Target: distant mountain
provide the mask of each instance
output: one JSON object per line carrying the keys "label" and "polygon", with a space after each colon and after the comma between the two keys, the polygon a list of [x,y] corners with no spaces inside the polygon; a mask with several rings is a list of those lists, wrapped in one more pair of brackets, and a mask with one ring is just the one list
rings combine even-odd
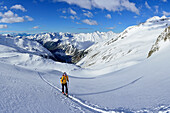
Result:
{"label": "distant mountain", "polygon": [[[148,54],[151,49],[151,47],[154,51],[156,44],[153,48],[152,46],[155,42],[161,33],[165,30],[165,31],[166,32],[161,35],[169,35],[169,33],[167,34],[166,31],[168,31],[170,23],[170,18],[164,17],[166,16],[160,17],[155,16],[149,19],[144,23],[142,23],[138,25],[129,27],[123,31],[123,32],[118,35],[107,41],[96,43],[84,51],[88,53],[82,60],[81,60],[76,64],[78,65],[85,68],[95,69],[104,70],[108,70],[108,72],[119,70],[138,63],[145,60],[148,56]],[[160,40],[167,40],[167,38],[164,38]],[[164,29],[167,28],[166,30]]]}
{"label": "distant mountain", "polygon": [[[15,63],[16,65],[15,61],[22,63],[29,62],[30,59],[35,60],[36,57],[40,58],[41,57],[49,59],[55,59],[52,53],[49,51],[36,41],[35,41],[28,39],[20,37],[12,37],[9,35],[0,35],[0,43],[1,51],[0,49],[1,55],[0,59],[5,62],[9,62],[12,61],[14,65]],[[10,60],[11,59],[13,60]]]}
{"label": "distant mountain", "polygon": [[76,63],[84,57],[84,56],[88,53],[83,51],[87,49],[87,48],[93,45],[93,44],[108,40],[116,36],[117,36],[117,34],[112,32],[113,31],[105,32],[101,32],[97,31],[93,33],[61,33],[63,32],[55,33],[44,33],[27,36],[28,39],[36,40],[37,41],[43,45],[46,48],[53,53],[56,58],[58,61],[63,62],[72,63]]}
{"label": "distant mountain", "polygon": [[29,36],[33,34],[25,33],[12,33],[10,34],[2,34],[7,36],[8,35],[9,35],[13,37],[19,36],[17,37],[21,36],[19,37]]}

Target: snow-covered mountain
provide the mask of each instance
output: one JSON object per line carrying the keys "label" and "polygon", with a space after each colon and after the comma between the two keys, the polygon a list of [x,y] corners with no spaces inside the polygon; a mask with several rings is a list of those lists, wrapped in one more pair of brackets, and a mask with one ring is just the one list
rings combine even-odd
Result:
{"label": "snow-covered mountain", "polygon": [[86,52],[83,51],[92,45],[96,43],[110,39],[116,36],[118,34],[113,33],[112,31],[108,32],[97,32],[99,31],[92,33],[80,33],[76,34],[74,33],[61,33],[63,32],[57,33],[47,33],[37,34],[29,36],[27,36],[27,38],[35,40],[39,42],[46,48],[52,52],[59,61],[64,62],[76,63],[77,62],[85,56]]}
{"label": "snow-covered mountain", "polygon": [[[93,112],[110,113],[166,113],[170,113],[170,82],[169,69],[170,65],[169,61],[170,55],[170,37],[169,18],[161,18],[155,17],[137,26],[133,26],[128,28],[123,32],[109,40],[98,42],[87,49],[88,53],[86,57],[79,62],[92,62],[91,57],[96,62],[90,66],[91,69],[84,69],[72,64],[62,63],[45,58],[46,57],[54,56],[49,51],[36,41],[22,37],[13,38],[13,37],[0,35],[0,109],[0,113],[26,113],[30,112],[71,113],[95,113]],[[67,72],[70,81],[68,85],[69,87],[69,98],[62,95],[61,90],[60,78],[63,72]],[[152,56],[147,58],[148,54]],[[149,54],[151,50],[153,54]]]}
{"label": "snow-covered mountain", "polygon": [[49,51],[40,44],[38,42],[31,40],[24,38],[26,39],[24,39],[20,37],[12,37],[9,35],[5,36],[7,35],[0,35],[0,44],[2,45],[10,47],[12,50],[13,48],[13,52],[23,53],[27,53],[39,56],[48,57],[54,57],[50,51]]}
{"label": "snow-covered mountain", "polygon": [[[113,38],[108,41],[95,44],[88,48],[85,52],[89,53],[80,61],[76,64],[84,68],[97,69],[101,72],[109,73],[110,72],[122,69],[141,62],[147,59],[148,54],[151,49],[152,45],[154,44],[158,37],[170,24],[170,18],[164,17],[153,17],[149,19],[144,23],[142,23],[138,25],[129,27],[117,36]],[[103,70],[107,70],[108,71],[103,71]]]}

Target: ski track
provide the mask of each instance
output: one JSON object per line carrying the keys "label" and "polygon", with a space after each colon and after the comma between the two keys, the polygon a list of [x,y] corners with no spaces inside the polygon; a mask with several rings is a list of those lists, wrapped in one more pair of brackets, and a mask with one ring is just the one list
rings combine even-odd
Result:
{"label": "ski track", "polygon": [[[85,108],[86,108],[91,111],[94,112],[108,113],[117,113],[114,111],[107,111],[97,108],[90,106],[84,103],[80,100],[70,95],[69,96],[70,100],[71,100],[76,103],[80,105]],[[52,87],[56,89],[60,92],[61,92],[61,89],[55,86],[44,78],[38,71],[38,73],[39,77],[45,82]],[[74,107],[76,106],[72,105],[70,105]],[[66,98],[68,98],[67,96]]]}
{"label": "ski track", "polygon": [[[80,108],[82,107],[87,109],[88,110],[93,112],[108,113],[117,113],[117,111],[119,112],[121,111],[122,113],[125,112],[133,113],[135,111],[127,110],[128,111],[124,110],[126,111],[123,110],[118,109],[120,110],[117,109],[113,110],[114,109],[110,110],[112,109],[109,110],[109,108],[107,111],[103,109],[105,108],[97,108],[93,106],[93,107],[89,105],[85,104],[86,101],[83,102],[83,101],[73,96],[69,95],[69,99],[69,100],[74,102],[81,106],[81,107],[79,107],[75,106],[72,102],[70,106],[81,111],[81,112],[85,112]],[[60,92],[62,92],[62,90],[56,86],[51,83],[43,77],[40,73],[39,71],[38,73],[39,77],[46,83],[52,87]],[[123,86],[116,89],[113,90],[115,90],[128,86],[135,83],[136,82],[142,78],[143,77],[141,77],[137,79],[128,84]],[[64,97],[66,98],[61,101],[63,101],[68,98],[68,97]]]}

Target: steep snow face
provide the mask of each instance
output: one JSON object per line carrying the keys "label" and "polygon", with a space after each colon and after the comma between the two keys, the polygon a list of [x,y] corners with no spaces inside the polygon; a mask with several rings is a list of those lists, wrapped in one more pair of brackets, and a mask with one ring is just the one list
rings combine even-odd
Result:
{"label": "steep snow face", "polygon": [[149,58],[154,52],[158,51],[163,48],[167,46],[170,42],[170,26],[168,27],[167,27],[163,33],[162,32],[160,36],[159,34],[159,36],[155,43],[152,47],[148,55]]}
{"label": "steep snow face", "polygon": [[102,42],[95,44],[86,50],[88,53],[85,58],[84,58],[79,62],[76,64],[81,66],[81,67],[93,69],[98,69],[98,70],[100,74],[107,73],[121,69],[138,63],[146,59],[151,48],[157,38],[170,23],[170,18],[156,18],[156,20],[154,16],[154,19],[152,18],[141,24],[137,26],[133,26],[129,27],[117,36],[106,42]]}

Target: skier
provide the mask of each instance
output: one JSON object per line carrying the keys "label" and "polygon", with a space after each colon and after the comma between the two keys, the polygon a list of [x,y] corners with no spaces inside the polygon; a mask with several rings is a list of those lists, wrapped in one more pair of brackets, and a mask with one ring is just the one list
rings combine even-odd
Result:
{"label": "skier", "polygon": [[[69,82],[68,76],[65,71],[62,76],[60,81],[62,85],[62,93],[66,95],[67,97],[68,95],[68,91],[67,82]],[[66,93],[64,93],[64,86],[66,89]]]}

